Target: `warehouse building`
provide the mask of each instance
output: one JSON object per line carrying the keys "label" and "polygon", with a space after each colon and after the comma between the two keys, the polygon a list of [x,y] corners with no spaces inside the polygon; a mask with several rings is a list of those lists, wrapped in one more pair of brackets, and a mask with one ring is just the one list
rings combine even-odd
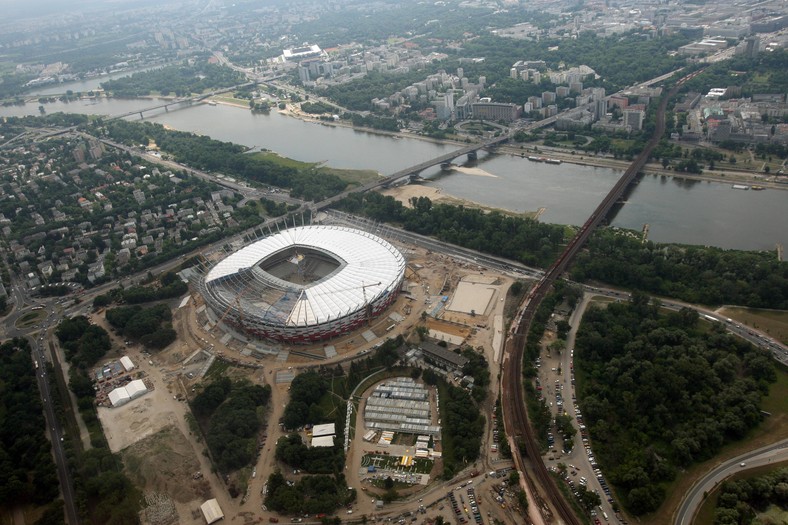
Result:
{"label": "warehouse building", "polygon": [[430,407],[429,392],[423,385],[416,383],[412,378],[395,378],[377,386],[366,401],[364,413],[365,427],[370,430],[388,432],[396,432],[427,435],[436,437],[440,437],[440,425],[432,425],[432,412]]}

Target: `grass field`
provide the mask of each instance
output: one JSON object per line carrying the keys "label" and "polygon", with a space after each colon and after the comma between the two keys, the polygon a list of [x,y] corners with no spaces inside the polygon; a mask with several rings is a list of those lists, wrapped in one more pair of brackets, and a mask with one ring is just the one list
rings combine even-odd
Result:
{"label": "grass field", "polygon": [[[718,488],[710,493],[699,510],[693,523],[700,525],[709,523],[713,523],[714,511],[718,500],[719,492]],[[788,462],[783,462],[775,464],[752,469],[736,474],[728,479],[733,480],[737,480],[757,477],[778,469],[784,467],[788,466]],[[782,517],[784,524],[788,516],[785,512],[772,505],[766,513],[760,514],[777,518]],[[764,523],[782,523],[778,520],[770,521],[761,521]]]}
{"label": "grass field", "polygon": [[249,99],[241,99],[233,97],[229,95],[214,95],[211,99],[219,102],[223,102],[231,104],[235,104],[240,106],[249,107]]}
{"label": "grass field", "polygon": [[759,309],[738,307],[724,307],[719,310],[720,314],[731,318],[745,325],[762,331],[778,340],[784,344],[788,344],[788,311],[778,310]]}

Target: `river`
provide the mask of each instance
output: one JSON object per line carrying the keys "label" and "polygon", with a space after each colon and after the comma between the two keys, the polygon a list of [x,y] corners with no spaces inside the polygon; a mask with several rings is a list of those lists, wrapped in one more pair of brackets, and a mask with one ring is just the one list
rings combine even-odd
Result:
{"label": "river", "polygon": [[[624,204],[614,218],[612,225],[637,230],[649,223],[649,238],[655,241],[718,246],[723,248],[772,250],[778,242],[788,247],[788,192],[777,190],[755,191],[734,190],[726,183],[693,181],[671,177],[645,176],[629,193]],[[339,127],[309,123],[274,112],[267,115],[229,106],[198,105],[182,109],[145,114],[151,121],[252,147],[270,149],[282,155],[303,161],[322,162],[337,168],[372,169],[384,174],[391,173],[452,150],[457,147],[408,138],[401,139]],[[429,179],[426,184],[442,188],[442,192],[489,206],[523,212],[545,208],[540,221],[581,225],[622,173],[617,170],[568,164],[554,165],[533,162],[511,155],[481,156],[474,169],[441,173],[437,168],[421,174]],[[156,105],[156,99],[103,99],[94,103],[78,102],[45,104],[46,112],[64,111],[108,115],[119,114]],[[0,108],[0,116],[38,114],[38,104]]]}

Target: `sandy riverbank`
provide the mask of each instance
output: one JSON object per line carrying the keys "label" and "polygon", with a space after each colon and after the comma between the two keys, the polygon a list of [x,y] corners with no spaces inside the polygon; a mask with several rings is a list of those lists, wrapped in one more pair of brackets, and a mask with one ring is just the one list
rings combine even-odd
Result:
{"label": "sandy riverbank", "polygon": [[402,203],[409,208],[413,208],[409,201],[413,198],[427,197],[434,203],[457,205],[462,205],[468,208],[475,208],[487,211],[499,211],[505,214],[523,217],[528,217],[536,219],[547,209],[544,207],[532,212],[518,212],[501,208],[496,208],[484,206],[480,204],[448,194],[443,193],[441,188],[430,186],[426,186],[419,184],[409,184],[385,189],[378,191],[384,195],[391,196],[396,200]]}

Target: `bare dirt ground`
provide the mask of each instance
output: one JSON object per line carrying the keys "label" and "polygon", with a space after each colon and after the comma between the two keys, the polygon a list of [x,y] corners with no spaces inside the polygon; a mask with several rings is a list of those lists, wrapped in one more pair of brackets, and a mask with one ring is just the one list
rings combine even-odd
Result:
{"label": "bare dirt ground", "polygon": [[145,492],[154,491],[168,494],[178,504],[197,502],[199,506],[210,494],[210,485],[200,476],[200,464],[189,441],[177,427],[171,425],[152,435],[139,441],[125,449],[122,454],[126,470],[136,486],[143,487]]}

